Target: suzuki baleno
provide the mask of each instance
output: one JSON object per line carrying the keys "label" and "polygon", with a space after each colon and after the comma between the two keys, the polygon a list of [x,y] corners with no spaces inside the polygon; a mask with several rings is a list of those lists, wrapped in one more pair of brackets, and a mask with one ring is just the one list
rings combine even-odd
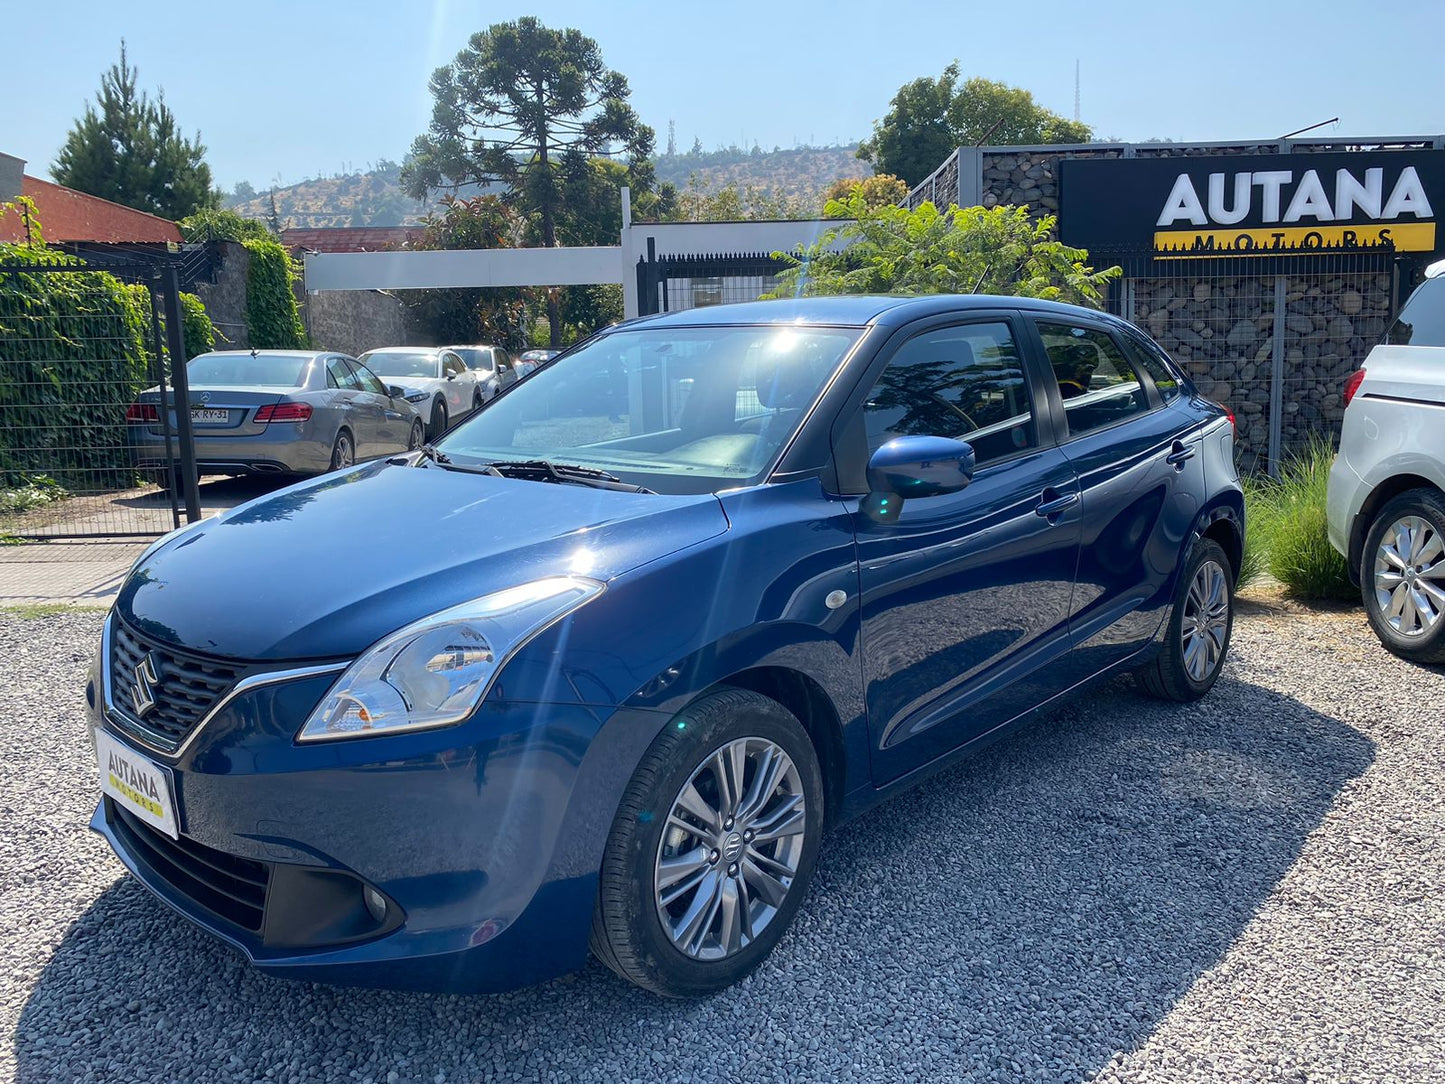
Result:
{"label": "suzuki baleno", "polygon": [[545,366],[435,445],[298,484],[163,538],[135,564],[107,621],[89,692],[103,795],[92,822],[132,872],[166,903],[270,972],[318,981],[474,991],[518,986],[578,968],[591,952],[628,980],[667,995],[700,995],[738,980],[772,950],[803,901],[825,831],[1088,683],[1129,671],[1155,696],[1191,701],[1212,688],[1228,649],[1244,522],[1231,419],[1133,326],[1096,312],[1039,301],[979,297],[829,298],[678,312],[613,328]]}

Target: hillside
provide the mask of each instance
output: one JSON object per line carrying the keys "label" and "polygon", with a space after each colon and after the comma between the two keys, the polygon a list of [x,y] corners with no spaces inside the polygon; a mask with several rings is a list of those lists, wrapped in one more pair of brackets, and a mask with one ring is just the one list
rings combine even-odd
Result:
{"label": "hillside", "polygon": [[[658,156],[656,163],[657,178],[685,191],[694,177],[700,187],[712,191],[735,183],[742,191],[751,187],[764,194],[821,205],[821,192],[837,178],[868,175],[872,168],[856,159],[854,146],[745,151],[737,147],[717,151]],[[410,224],[418,222],[431,207],[406,197],[399,185],[400,166],[389,163],[379,170],[309,180],[274,190],[276,209],[282,227],[325,227]],[[266,219],[271,215],[271,191],[263,191],[248,200],[228,199],[227,205],[246,217]],[[476,190],[457,193],[464,196],[474,194]]]}

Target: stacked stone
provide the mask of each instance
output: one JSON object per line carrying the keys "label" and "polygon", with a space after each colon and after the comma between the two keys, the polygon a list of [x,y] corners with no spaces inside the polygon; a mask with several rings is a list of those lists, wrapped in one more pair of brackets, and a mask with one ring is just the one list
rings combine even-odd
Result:
{"label": "stacked stone", "polygon": [[991,208],[1001,204],[1028,205],[1035,214],[1057,214],[1059,209],[1057,174],[1058,155],[1053,152],[1024,152],[985,156],[982,165],[983,206]]}

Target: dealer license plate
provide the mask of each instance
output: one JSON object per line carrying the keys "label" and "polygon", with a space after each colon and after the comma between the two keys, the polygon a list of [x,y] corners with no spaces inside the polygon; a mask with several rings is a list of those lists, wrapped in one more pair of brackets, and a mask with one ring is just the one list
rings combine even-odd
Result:
{"label": "dealer license plate", "polygon": [[208,409],[192,408],[191,413],[191,419],[194,424],[228,424],[230,419],[230,411],[226,409]]}
{"label": "dealer license plate", "polygon": [[94,737],[102,791],[129,813],[173,839],[178,838],[171,774],[168,769],[135,752],[103,731],[95,730]]}

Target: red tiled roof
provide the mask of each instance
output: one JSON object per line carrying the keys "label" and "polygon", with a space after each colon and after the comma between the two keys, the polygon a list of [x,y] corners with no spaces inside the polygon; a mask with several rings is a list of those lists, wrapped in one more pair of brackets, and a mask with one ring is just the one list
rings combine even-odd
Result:
{"label": "red tiled roof", "polygon": [[360,227],[314,228],[290,228],[281,230],[281,242],[288,247],[328,253],[374,251],[382,251],[400,248],[411,243],[421,236],[424,231],[420,226]]}
{"label": "red tiled roof", "polygon": [[[21,193],[35,202],[44,238],[47,242],[158,243],[183,241],[177,224],[162,218],[30,176],[24,176]],[[19,215],[7,214],[0,221],[0,241],[17,242],[25,240],[23,221]]]}

